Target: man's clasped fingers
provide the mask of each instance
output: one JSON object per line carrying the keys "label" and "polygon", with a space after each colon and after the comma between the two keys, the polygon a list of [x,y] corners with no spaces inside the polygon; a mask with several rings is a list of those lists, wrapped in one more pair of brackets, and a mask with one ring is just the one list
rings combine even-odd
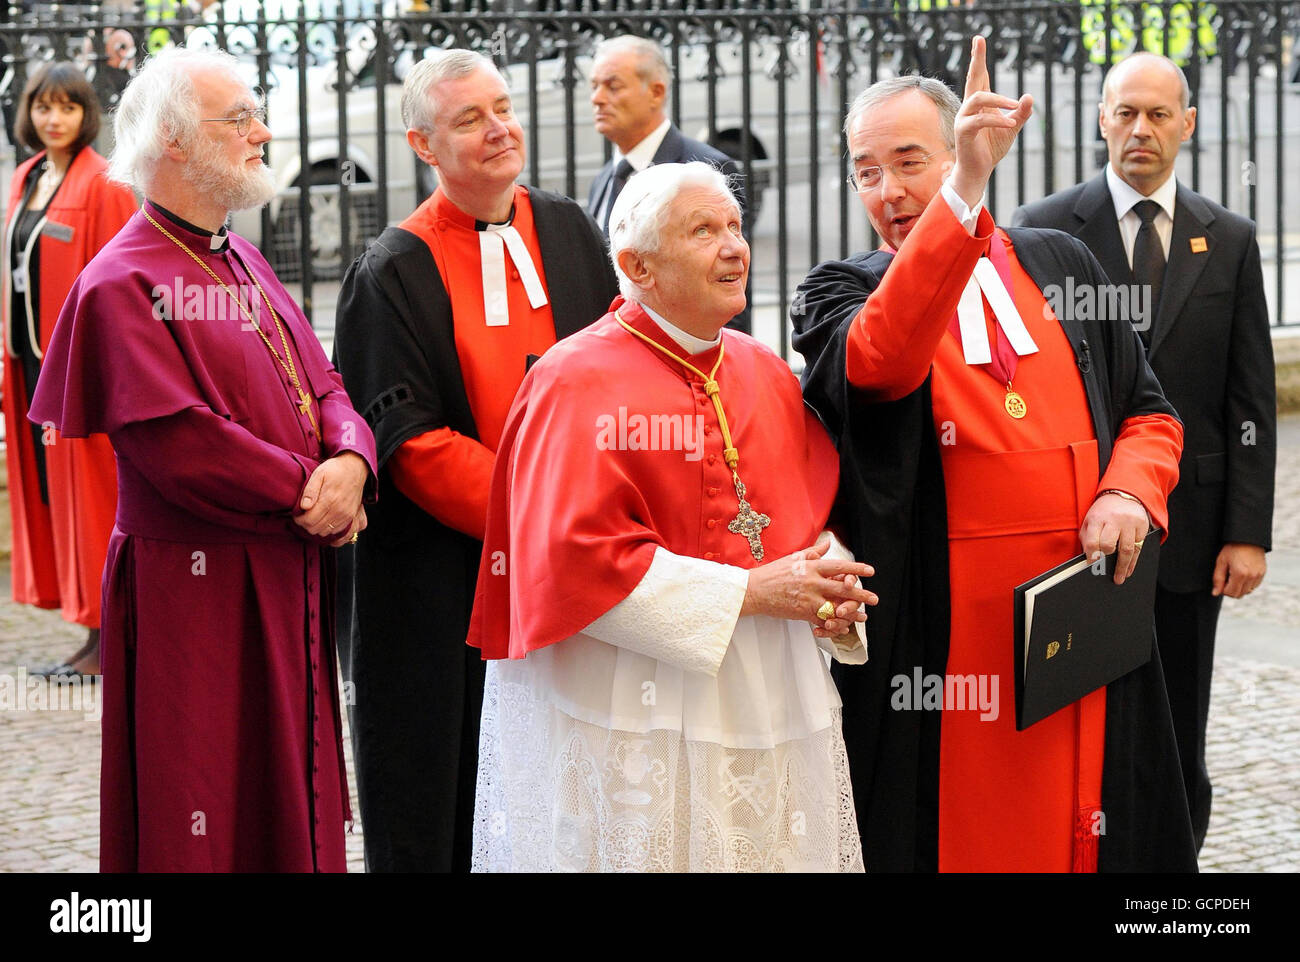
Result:
{"label": "man's clasped fingers", "polygon": [[842,562],[841,565],[848,565],[855,570],[845,571],[834,571],[825,575],[819,574],[805,586],[805,594],[830,602],[838,608],[843,603],[852,602],[858,605],[875,605],[878,600],[877,595],[859,585],[858,578],[868,576],[874,571],[868,566],[852,562]]}
{"label": "man's clasped fingers", "polygon": [[294,520],[309,533],[317,537],[334,538],[344,535],[350,539],[352,532],[351,525],[360,508],[368,468],[363,460],[349,452],[322,462],[312,473],[305,485],[299,506],[302,511]]}
{"label": "man's clasped fingers", "polygon": [[[814,634],[819,637],[839,637],[849,632],[854,624],[867,621],[867,615],[862,609],[863,605],[876,605],[879,597],[874,593],[860,588],[856,574],[844,574],[838,578],[834,578],[822,589],[826,599],[809,620],[814,628]],[[826,617],[827,605],[831,606],[830,614]],[[846,596],[845,592],[851,592],[852,596]]]}
{"label": "man's clasped fingers", "polygon": [[876,595],[860,586],[859,579],[875,573],[871,566],[854,561],[824,558],[825,548],[820,545],[750,570],[747,591],[741,614],[761,614],[784,619],[807,621],[820,625],[828,620],[845,620],[853,615],[846,608],[841,618],[838,609],[848,601],[857,606],[876,603]]}
{"label": "man's clasped fingers", "polygon": [[342,534],[328,543],[334,547],[341,547],[351,542],[353,538],[366,528],[367,520],[364,507],[360,507],[356,515],[342,530]]}

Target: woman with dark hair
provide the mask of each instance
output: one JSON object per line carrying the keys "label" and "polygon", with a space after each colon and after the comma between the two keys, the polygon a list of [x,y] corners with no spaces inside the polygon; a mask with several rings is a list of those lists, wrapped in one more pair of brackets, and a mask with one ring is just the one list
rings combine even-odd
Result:
{"label": "woman with dark hair", "polygon": [[0,314],[3,318],[3,407],[12,527],[12,587],[14,600],[44,608],[59,608],[65,619],[90,629],[85,646],[66,663],[34,673],[68,676],[99,673],[98,639],[101,574],[116,507],[116,473],[114,456],[106,435],[64,440],[53,428],[28,424],[27,415],[45,351],[69,288],[82,269],[135,212],[136,204],[130,189],[105,180],[106,161],[89,146],[99,131],[100,109],[85,75],[72,63],[56,62],[43,65],[29,79],[20,101],[15,135],[37,154],[18,167],[11,183],[0,261]]}

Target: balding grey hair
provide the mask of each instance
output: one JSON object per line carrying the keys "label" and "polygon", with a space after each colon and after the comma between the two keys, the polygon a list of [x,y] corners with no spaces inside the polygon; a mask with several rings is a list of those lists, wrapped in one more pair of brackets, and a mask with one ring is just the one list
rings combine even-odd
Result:
{"label": "balding grey hair", "polygon": [[201,97],[193,78],[195,73],[207,71],[225,74],[242,84],[246,83],[240,73],[237,58],[220,50],[192,49],[177,46],[163,49],[147,59],[125,89],[114,114],[115,144],[109,162],[109,178],[143,193],[148,191],[167,146],[175,141],[187,149],[198,134],[201,110]]}
{"label": "balding grey hair", "polygon": [[433,95],[433,88],[444,81],[464,78],[481,69],[488,69],[505,79],[491,59],[480,53],[465,49],[452,49],[431,55],[415,64],[408,73],[403,83],[400,107],[401,119],[407,128],[417,130],[427,135],[432,132],[438,108]]}
{"label": "balding grey hair", "polygon": [[1191,96],[1190,86],[1183,70],[1173,61],[1166,57],[1148,51],[1140,51],[1129,55],[1112,65],[1107,72],[1103,81],[1101,107],[1106,107],[1110,102],[1112,79],[1118,70],[1136,60],[1147,59],[1164,64],[1176,74],[1180,84],[1180,107],[1185,111],[1189,108]]}
{"label": "balding grey hair", "polygon": [[610,215],[610,255],[621,292],[625,298],[636,299],[640,291],[623,272],[618,261],[619,254],[626,249],[640,254],[652,253],[659,249],[672,202],[682,190],[694,187],[710,189],[727,199],[735,208],[738,220],[740,216],[739,205],[729,187],[726,175],[708,163],[696,161],[683,164],[674,163],[653,165],[632,176],[616,199]]}
{"label": "balding grey hair", "polygon": [[845,137],[851,136],[854,126],[861,117],[893,98],[913,90],[918,91],[932,100],[938,110],[942,137],[946,147],[951,148],[955,146],[955,118],[962,103],[952,90],[939,80],[915,75],[905,75],[881,80],[864,89],[852,103],[847,114],[844,126]]}
{"label": "balding grey hair", "polygon": [[596,45],[593,55],[593,62],[611,54],[631,53],[636,56],[636,71],[638,76],[649,85],[661,81],[667,90],[671,85],[672,74],[670,65],[661,47],[649,40],[631,35],[622,35],[602,40]]}

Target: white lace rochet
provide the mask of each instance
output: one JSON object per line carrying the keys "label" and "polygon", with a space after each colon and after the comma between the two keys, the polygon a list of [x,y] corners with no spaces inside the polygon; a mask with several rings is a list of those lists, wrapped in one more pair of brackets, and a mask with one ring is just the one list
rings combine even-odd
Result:
{"label": "white lace rochet", "polygon": [[[744,570],[658,550],[648,573],[634,592],[580,634],[519,659],[488,664],[481,728],[473,860],[474,871],[862,871],[862,860],[840,720],[840,704],[824,655],[808,624],[757,616],[738,617],[747,578]],[[867,655],[861,640],[833,650],[840,659],[859,664]]]}

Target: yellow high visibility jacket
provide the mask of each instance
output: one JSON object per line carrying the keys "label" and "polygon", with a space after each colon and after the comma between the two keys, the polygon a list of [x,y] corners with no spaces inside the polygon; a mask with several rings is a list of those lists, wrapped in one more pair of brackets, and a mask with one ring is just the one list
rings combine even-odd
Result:
{"label": "yellow high visibility jacket", "polygon": [[[164,23],[179,20],[193,20],[196,16],[193,9],[182,0],[144,0],[144,9],[146,21]],[[149,53],[154,53],[180,39],[171,27],[159,25],[149,29],[145,45]]]}
{"label": "yellow high visibility jacket", "polygon": [[[1218,54],[1214,21],[1218,14],[1217,7],[1211,3],[1177,2],[1169,7],[1168,44],[1167,51],[1163,46],[1165,38],[1165,17],[1162,5],[1154,2],[1121,4],[1106,0],[1077,0],[1083,8],[1081,21],[1083,42],[1093,63],[1106,64],[1106,30],[1108,14],[1110,22],[1110,54],[1112,63],[1139,49],[1159,54],[1163,53],[1181,66],[1186,66],[1198,52],[1201,59],[1208,59]],[[1193,31],[1193,12],[1195,8],[1196,27]]]}

